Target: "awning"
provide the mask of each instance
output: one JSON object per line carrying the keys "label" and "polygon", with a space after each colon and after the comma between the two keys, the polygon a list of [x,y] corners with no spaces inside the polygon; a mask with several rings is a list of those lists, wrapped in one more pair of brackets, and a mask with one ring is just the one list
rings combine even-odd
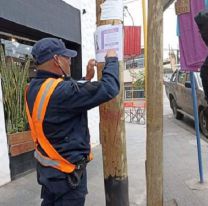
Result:
{"label": "awning", "polygon": [[175,0],[163,0],[164,2],[164,7],[163,8],[164,10],[168,8]]}
{"label": "awning", "polygon": [[[1,0],[0,7],[0,19],[5,20],[2,23],[5,28],[6,33],[9,29],[11,30],[15,27],[23,29],[23,31],[19,31],[22,33],[28,28],[48,34],[62,38],[68,41],[76,43],[81,44],[81,26],[80,11],[77,9],[60,0],[14,0],[16,1]],[[8,28],[7,24],[10,24],[10,27]],[[3,29],[1,26],[0,31]]]}

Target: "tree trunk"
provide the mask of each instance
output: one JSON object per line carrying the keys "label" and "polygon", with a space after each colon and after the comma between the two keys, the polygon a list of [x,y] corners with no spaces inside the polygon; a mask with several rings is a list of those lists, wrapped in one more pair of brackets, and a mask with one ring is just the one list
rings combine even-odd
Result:
{"label": "tree trunk", "polygon": [[148,33],[147,62],[147,123],[147,160],[146,164],[147,178],[147,206],[162,206],[163,204],[163,163],[162,165],[163,159],[163,66],[162,62],[163,58],[162,54],[163,42],[163,0],[148,0]]}
{"label": "tree trunk", "polygon": [[[120,66],[120,79],[121,89],[119,95],[111,101],[100,106],[100,138],[102,146],[103,158],[104,180],[105,185],[106,205],[109,206],[129,206],[128,187],[127,162],[126,151],[125,128],[124,116],[123,95],[123,91],[124,87],[123,82],[123,69],[124,65],[123,62],[119,62]],[[100,19],[101,11],[100,6],[105,0],[96,0],[97,6],[97,26],[109,24],[119,24],[122,22],[118,20],[114,20],[102,21]],[[104,65],[100,62],[98,65],[98,78],[100,79],[102,75],[102,69]]]}

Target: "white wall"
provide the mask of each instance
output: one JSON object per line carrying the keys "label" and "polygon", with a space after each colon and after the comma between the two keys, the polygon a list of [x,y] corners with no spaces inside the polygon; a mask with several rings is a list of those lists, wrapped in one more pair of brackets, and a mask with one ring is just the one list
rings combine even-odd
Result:
{"label": "white wall", "polygon": [[1,83],[1,79],[0,81],[0,186],[9,182],[10,182],[10,173],[9,162],[8,151],[7,138],[5,128],[4,112],[3,109],[2,92]]}
{"label": "white wall", "polygon": [[179,43],[178,38],[176,34],[177,21],[177,17],[175,13],[174,3],[164,12],[163,19],[163,39],[164,59],[169,57],[169,48],[174,50],[179,48]]}
{"label": "white wall", "polygon": [[[94,39],[94,33],[96,29],[96,1],[94,0],[83,0],[82,3],[82,9],[83,9],[87,10],[85,14],[81,14],[82,32],[82,52],[83,56],[82,60],[83,70],[83,76],[85,76],[86,72],[86,67],[88,62],[90,58],[95,58]],[[91,136],[91,143],[94,144],[98,144],[99,142],[99,108],[97,107],[88,112],[88,120],[89,128]],[[95,76],[93,80],[97,80],[97,74],[95,74]]]}
{"label": "white wall", "polygon": [[81,7],[81,2],[83,1],[79,0],[63,0],[63,1],[72,6],[78,9],[82,8]]}
{"label": "white wall", "polygon": [[[96,27],[96,1],[94,0],[64,0],[65,2],[78,9],[81,11],[81,22],[82,42],[82,75],[85,76],[86,74],[86,67],[89,59],[94,58],[95,58],[94,39],[94,34]],[[99,142],[99,109],[98,107],[93,109],[88,112],[88,120],[89,128],[91,136],[91,143],[94,144],[98,144]],[[97,80],[97,74],[95,74],[95,76],[93,80]],[[82,12],[84,8],[86,12],[84,15]]]}

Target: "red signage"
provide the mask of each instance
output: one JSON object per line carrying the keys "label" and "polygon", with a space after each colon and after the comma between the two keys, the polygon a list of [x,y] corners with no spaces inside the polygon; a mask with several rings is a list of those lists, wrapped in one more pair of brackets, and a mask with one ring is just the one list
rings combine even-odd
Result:
{"label": "red signage", "polygon": [[141,27],[139,26],[124,26],[124,58],[130,58],[138,56],[141,54]]}

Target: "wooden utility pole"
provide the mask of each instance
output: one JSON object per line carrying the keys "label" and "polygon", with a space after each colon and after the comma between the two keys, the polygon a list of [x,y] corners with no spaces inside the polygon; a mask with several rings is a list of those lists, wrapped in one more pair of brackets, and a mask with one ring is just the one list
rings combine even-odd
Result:
{"label": "wooden utility pole", "polygon": [[[120,62],[120,87],[120,94],[115,98],[111,101],[100,106],[100,138],[102,146],[103,158],[104,179],[105,187],[106,202],[106,206],[129,206],[128,186],[127,163],[126,151],[125,128],[124,116],[123,95],[123,88],[124,90],[123,81],[123,62]],[[119,20],[114,20],[100,21],[101,9],[100,5],[105,2],[102,0],[96,0],[97,26],[109,24],[114,25],[123,23]],[[102,75],[102,69],[104,65],[100,62],[98,65],[98,78],[100,79]]]}
{"label": "wooden utility pole", "polygon": [[163,151],[163,66],[162,62],[163,58],[163,7],[163,0],[148,0],[148,28],[147,59],[147,120],[147,160],[146,164],[147,178],[147,206],[162,206],[163,204]]}

